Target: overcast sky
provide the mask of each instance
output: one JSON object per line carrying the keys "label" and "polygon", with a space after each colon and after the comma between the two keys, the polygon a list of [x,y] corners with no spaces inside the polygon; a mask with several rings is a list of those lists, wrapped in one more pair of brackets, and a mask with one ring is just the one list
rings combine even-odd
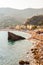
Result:
{"label": "overcast sky", "polygon": [[0,8],[3,7],[7,7],[19,9],[32,8],[43,8],[43,0],[0,0]]}

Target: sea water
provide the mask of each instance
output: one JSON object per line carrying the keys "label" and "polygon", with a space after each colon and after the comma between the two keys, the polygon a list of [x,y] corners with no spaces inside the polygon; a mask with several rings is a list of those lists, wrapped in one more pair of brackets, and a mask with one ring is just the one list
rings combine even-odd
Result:
{"label": "sea water", "polygon": [[[24,40],[14,41],[8,41],[8,31],[0,31],[0,65],[19,65],[19,60],[21,59],[21,55],[22,57],[25,53],[26,51],[27,53],[27,49],[31,47],[32,43],[28,40]],[[26,33],[18,31],[10,31],[18,35],[20,35],[26,38],[31,36]]]}

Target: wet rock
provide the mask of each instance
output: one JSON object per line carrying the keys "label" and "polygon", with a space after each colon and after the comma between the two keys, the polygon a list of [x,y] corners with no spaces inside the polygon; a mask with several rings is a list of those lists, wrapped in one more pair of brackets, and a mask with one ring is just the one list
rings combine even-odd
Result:
{"label": "wet rock", "polygon": [[18,62],[20,63],[18,64],[22,65],[27,64],[25,65],[29,64],[28,65],[30,64],[29,61],[24,61],[22,60]]}
{"label": "wet rock", "polygon": [[29,52],[25,53],[28,54],[29,54]]}
{"label": "wet rock", "polygon": [[25,64],[30,64],[29,61],[25,61]]}
{"label": "wet rock", "polygon": [[34,49],[31,49],[32,52]]}
{"label": "wet rock", "polygon": [[26,63],[22,60],[20,60],[19,63],[20,65],[24,65]]}
{"label": "wet rock", "polygon": [[10,32],[8,32],[8,40],[16,41],[19,40],[26,39],[23,37]]}
{"label": "wet rock", "polygon": [[35,56],[38,52],[38,49],[36,48],[32,49],[31,50],[32,52]]}
{"label": "wet rock", "polygon": [[37,48],[32,48],[31,51],[34,51],[35,50],[36,52]]}

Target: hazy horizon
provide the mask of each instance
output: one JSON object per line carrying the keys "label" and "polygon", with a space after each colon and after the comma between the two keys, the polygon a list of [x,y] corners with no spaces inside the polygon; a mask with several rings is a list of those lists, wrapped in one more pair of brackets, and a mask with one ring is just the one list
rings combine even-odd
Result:
{"label": "hazy horizon", "polygon": [[13,9],[20,10],[31,9],[43,9],[43,8],[29,8],[19,9],[8,7],[0,7],[0,9],[3,8]]}
{"label": "hazy horizon", "polygon": [[38,9],[43,8],[43,0],[0,0],[0,8],[8,8],[19,9],[20,10],[30,8],[34,9]]}

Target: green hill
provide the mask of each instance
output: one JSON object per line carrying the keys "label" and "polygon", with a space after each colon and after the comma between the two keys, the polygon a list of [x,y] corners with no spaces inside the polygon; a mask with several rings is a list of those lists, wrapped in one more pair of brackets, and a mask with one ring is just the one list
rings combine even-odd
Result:
{"label": "green hill", "polygon": [[[23,24],[27,18],[31,18],[33,16],[39,15],[43,15],[43,8],[41,9],[35,9],[29,8],[22,10],[15,9],[9,8],[0,8],[0,28],[3,27],[1,28],[6,27],[11,25],[22,24]],[[41,22],[40,21],[40,23],[41,23]]]}
{"label": "green hill", "polygon": [[38,15],[40,16],[33,16],[32,18],[28,19],[27,20],[25,23],[26,26],[27,24],[34,25],[43,25],[43,15]]}

